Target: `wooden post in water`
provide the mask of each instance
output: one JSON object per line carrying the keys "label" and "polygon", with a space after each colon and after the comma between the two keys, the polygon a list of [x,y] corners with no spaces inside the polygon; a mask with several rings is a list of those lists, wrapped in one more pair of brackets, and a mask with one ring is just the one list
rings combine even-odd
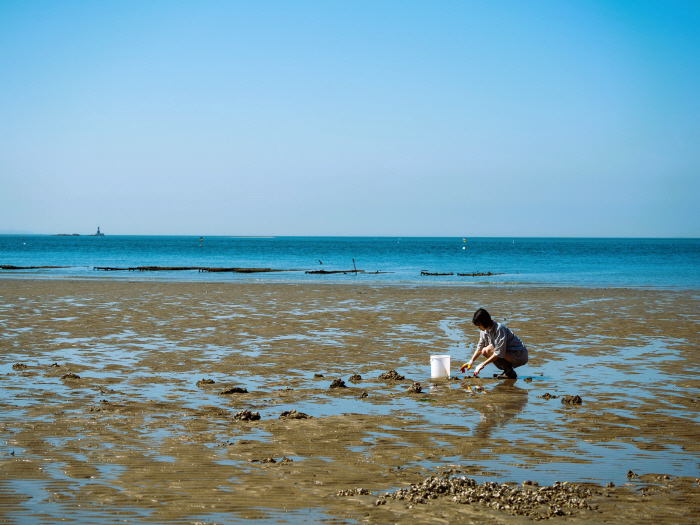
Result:
{"label": "wooden post in water", "polygon": [[357,273],[357,271],[355,263],[354,258],[352,260],[353,262],[354,272]]}

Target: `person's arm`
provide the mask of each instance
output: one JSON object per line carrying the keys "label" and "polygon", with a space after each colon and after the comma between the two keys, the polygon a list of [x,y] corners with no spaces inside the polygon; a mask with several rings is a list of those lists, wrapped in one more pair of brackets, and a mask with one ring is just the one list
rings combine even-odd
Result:
{"label": "person's arm", "polygon": [[482,333],[480,333],[480,338],[477,347],[470,360],[459,368],[463,372],[465,368],[470,367],[478,357],[481,353],[481,352],[484,347],[485,343],[485,339]]}

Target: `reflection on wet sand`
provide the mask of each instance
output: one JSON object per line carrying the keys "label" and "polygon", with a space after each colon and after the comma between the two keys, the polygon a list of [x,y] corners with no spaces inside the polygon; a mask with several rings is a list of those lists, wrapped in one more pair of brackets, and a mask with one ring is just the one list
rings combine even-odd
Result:
{"label": "reflection on wet sand", "polygon": [[[473,435],[480,439],[487,439],[496,428],[504,427],[519,413],[523,411],[528,401],[528,391],[515,385],[518,380],[512,379],[508,379],[500,382],[490,389],[488,394],[483,395],[498,396],[494,401],[479,405],[478,410],[480,415],[480,419],[473,431]],[[470,388],[468,385],[464,388]]]}

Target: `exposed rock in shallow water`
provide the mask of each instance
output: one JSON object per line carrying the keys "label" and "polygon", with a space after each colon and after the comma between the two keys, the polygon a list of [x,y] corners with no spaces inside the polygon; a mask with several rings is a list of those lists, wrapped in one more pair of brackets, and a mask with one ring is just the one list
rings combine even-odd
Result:
{"label": "exposed rock in shallow water", "polygon": [[354,373],[349,379],[349,381],[355,382],[363,380],[360,374]]}
{"label": "exposed rock in shallow water", "polygon": [[329,387],[330,388],[346,388],[346,384],[345,383],[342,379],[338,378],[337,378],[335,379],[334,379]]}
{"label": "exposed rock in shallow water", "polygon": [[61,376],[61,378],[62,380],[67,379],[80,379],[80,376],[76,374],[72,373],[68,373]]}
{"label": "exposed rock in shallow water", "polygon": [[50,367],[55,368],[57,368],[61,366],[57,363],[54,363],[50,365]]}
{"label": "exposed rock in shallow water", "polygon": [[[523,515],[538,519],[557,516],[571,515],[581,509],[593,509],[585,499],[593,497],[591,490],[575,484],[555,482],[552,486],[538,487],[531,483],[527,488],[492,482],[477,484],[474,479],[463,477],[439,477],[433,476],[425,479],[421,484],[413,484],[409,487],[397,490],[392,493],[387,493],[380,497],[386,499],[402,500],[412,504],[422,504],[432,499],[449,498],[455,503],[468,504],[474,503],[514,515]],[[337,496],[354,496],[371,494],[366,489],[357,488],[338,491]]]}
{"label": "exposed rock in shallow water", "polygon": [[626,476],[629,480],[630,479],[634,478],[639,477],[637,474],[630,469],[627,473]]}
{"label": "exposed rock in shallow water", "polygon": [[248,393],[248,392],[246,388],[236,387],[231,387],[223,390],[219,392],[219,395],[228,395],[236,393]]}
{"label": "exposed rock in shallow water", "polygon": [[407,393],[421,393],[422,391],[422,387],[420,383],[418,382],[413,382],[413,384],[409,386],[406,390]]}
{"label": "exposed rock in shallow water", "polygon": [[303,419],[312,418],[306,414],[301,412],[297,412],[296,410],[292,410],[290,411],[285,411],[280,414],[279,419]]}
{"label": "exposed rock in shallow water", "polygon": [[12,365],[12,369],[17,371],[22,370],[24,370],[28,368],[26,364],[22,363],[17,363]]}
{"label": "exposed rock in shallow water", "polygon": [[278,462],[274,459],[275,458],[269,457],[264,459],[260,462],[265,463],[274,463]]}
{"label": "exposed rock in shallow water", "polygon": [[249,421],[260,420],[260,416],[259,412],[252,412],[246,409],[245,409],[235,413],[232,419],[242,421]]}
{"label": "exposed rock in shallow water", "polygon": [[324,375],[319,373],[315,373],[314,376],[314,378],[323,378],[324,376]]}
{"label": "exposed rock in shallow water", "polygon": [[294,462],[293,461],[293,460],[285,456],[285,457],[282,458],[279,463],[281,465],[286,465]]}
{"label": "exposed rock in shallow water", "polygon": [[551,394],[547,392],[545,394],[541,396],[537,396],[538,398],[542,398],[546,400],[555,399],[559,397]]}
{"label": "exposed rock in shallow water", "polygon": [[578,405],[582,404],[582,399],[580,396],[576,395],[572,396],[568,395],[562,397],[561,402],[563,404],[574,404]]}
{"label": "exposed rock in shallow water", "polygon": [[197,380],[196,385],[197,387],[201,387],[207,385],[215,384],[215,381],[211,379],[202,379],[198,381]]}
{"label": "exposed rock in shallow water", "polygon": [[381,374],[378,378],[380,379],[389,380],[397,380],[397,381],[406,379],[404,378],[406,377],[399,375],[395,370],[391,370]]}
{"label": "exposed rock in shallow water", "polygon": [[364,399],[369,397],[369,394],[366,392],[362,392],[362,394],[360,396],[361,399]]}

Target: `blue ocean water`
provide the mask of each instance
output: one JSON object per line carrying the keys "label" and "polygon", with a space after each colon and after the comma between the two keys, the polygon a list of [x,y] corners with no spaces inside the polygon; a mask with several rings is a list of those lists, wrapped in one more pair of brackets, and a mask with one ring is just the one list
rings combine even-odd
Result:
{"label": "blue ocean water", "polygon": [[[274,281],[420,283],[499,283],[555,285],[683,288],[700,289],[700,239],[500,238],[298,237],[203,237],[185,236],[88,236],[0,235],[0,265],[29,266],[67,266],[60,269],[26,270],[0,270],[0,276],[71,277],[226,281],[237,280]],[[180,272],[105,272],[92,270],[99,266],[121,267],[154,266],[255,267],[302,271],[256,274]],[[353,263],[358,270],[389,272],[377,274],[354,274],[308,275],[304,270],[353,270]],[[462,277],[456,273],[489,272],[503,274],[485,277]],[[421,276],[421,271],[455,274],[447,276]]]}

